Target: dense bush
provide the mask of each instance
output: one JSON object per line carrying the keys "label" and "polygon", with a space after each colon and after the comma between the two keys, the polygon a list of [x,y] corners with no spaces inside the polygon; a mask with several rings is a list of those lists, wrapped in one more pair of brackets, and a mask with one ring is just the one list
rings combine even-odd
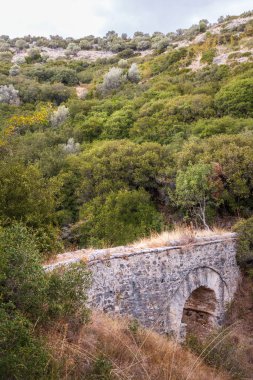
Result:
{"label": "dense bush", "polygon": [[232,81],[222,88],[217,94],[215,98],[215,103],[218,111],[220,115],[225,115],[229,114],[238,117],[253,117],[253,100],[251,96],[253,89],[253,81],[252,77],[247,79],[236,79]]}
{"label": "dense bush", "polygon": [[71,267],[60,272],[46,273],[42,267],[34,236],[22,225],[16,223],[9,227],[0,229],[0,250],[1,254],[0,273],[0,371],[2,379],[49,379],[53,364],[50,355],[43,343],[36,335],[36,328],[47,322],[61,318],[66,318],[77,323],[87,321],[88,311],[85,306],[86,298],[85,290],[90,284],[89,274],[83,264]]}
{"label": "dense bush", "polygon": [[100,90],[102,94],[106,94],[108,92],[112,90],[118,89],[121,85],[123,80],[123,70],[119,68],[113,67],[104,77],[104,79],[102,85],[100,86]]}
{"label": "dense bush", "polygon": [[161,216],[150,201],[150,197],[148,193],[141,189],[132,191],[124,190],[117,192],[111,192],[104,200],[104,197],[97,197],[88,203],[84,205],[80,212],[80,218],[85,221],[77,227],[80,235],[80,243],[85,246],[100,246],[104,247],[111,246],[124,245],[138,238],[146,235],[153,231],[160,231],[162,226],[162,220]]}
{"label": "dense bush", "polygon": [[18,92],[14,87],[13,85],[8,85],[10,86],[0,86],[0,103],[5,103],[13,105],[19,105],[20,100],[19,99]]}
{"label": "dense bush", "polygon": [[51,365],[50,360],[50,356],[40,340],[34,336],[34,332],[33,325],[20,313],[12,310],[8,313],[4,307],[0,306],[0,317],[1,321],[0,326],[0,371],[2,380],[6,380],[15,379],[20,380],[24,379],[31,380],[37,379],[39,380],[50,378],[50,369]]}
{"label": "dense bush", "polygon": [[248,266],[253,266],[253,217],[252,217],[248,219],[247,220],[238,222],[234,227],[234,231],[238,234],[237,247],[237,260],[239,265],[243,267]]}

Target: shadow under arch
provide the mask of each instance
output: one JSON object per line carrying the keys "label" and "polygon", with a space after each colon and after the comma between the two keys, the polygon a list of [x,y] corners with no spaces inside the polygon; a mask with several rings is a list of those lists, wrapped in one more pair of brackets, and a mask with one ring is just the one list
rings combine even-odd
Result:
{"label": "shadow under arch", "polygon": [[[219,272],[209,267],[199,267],[190,271],[181,282],[171,299],[169,305],[166,324],[166,329],[168,333],[171,333],[180,340],[185,339],[186,330],[185,321],[181,322],[186,312],[187,308],[196,308],[196,302],[198,302],[197,310],[208,313],[212,322],[213,327],[221,325],[224,319],[226,304],[229,299],[229,295],[228,288],[225,281],[222,278]],[[201,299],[205,301],[201,308]],[[211,304],[208,303],[209,296]]]}

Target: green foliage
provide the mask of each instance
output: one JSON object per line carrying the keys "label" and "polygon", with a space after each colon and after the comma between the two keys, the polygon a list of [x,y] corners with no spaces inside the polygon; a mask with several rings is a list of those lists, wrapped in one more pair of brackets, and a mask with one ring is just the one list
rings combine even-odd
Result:
{"label": "green foliage", "polygon": [[[253,139],[250,134],[243,136],[232,136],[224,135],[216,136],[203,140],[191,141],[184,145],[184,148],[178,156],[177,164],[178,169],[186,168],[192,164],[204,163],[205,164],[215,163],[218,177],[222,184],[224,190],[220,196],[229,211],[237,214],[244,209],[246,213],[252,206],[251,198],[252,190],[252,184],[253,178],[252,165]],[[245,208],[246,203],[248,208]]]}
{"label": "green foliage", "polygon": [[211,50],[204,51],[202,55],[201,61],[204,63],[212,64],[213,62],[214,57],[215,59],[216,53],[216,49],[209,49]]}
{"label": "green foliage", "polygon": [[100,137],[107,139],[120,139],[128,137],[129,131],[129,130],[133,124],[134,118],[134,112],[133,107],[127,106],[129,107],[125,107],[120,110],[114,112],[107,120],[104,126],[102,136]]}
{"label": "green foliage", "polygon": [[47,244],[47,252],[57,250],[58,242],[57,231],[52,228],[56,220],[57,195],[60,188],[60,182],[56,180],[44,180],[38,167],[34,165],[26,166],[23,164],[12,161],[7,162],[2,160],[0,167],[0,220],[6,225],[15,220],[22,221],[37,230],[37,234],[40,235],[41,250],[44,250],[48,234],[51,237]]}
{"label": "green foliage", "polygon": [[237,260],[238,264],[242,267],[252,266],[253,264],[253,217],[249,218],[249,219],[238,222],[234,227],[234,231],[238,234],[237,245]]}
{"label": "green foliage", "polygon": [[0,290],[1,297],[0,298],[1,302],[7,305],[11,303],[17,309],[27,316],[31,320],[35,321],[43,315],[43,306],[45,302],[46,279],[44,271],[40,264],[40,261],[35,241],[26,228],[16,223],[14,226],[7,228],[2,228],[0,232],[0,250],[1,254],[0,277],[1,281]]}
{"label": "green foliage", "polygon": [[89,319],[89,311],[85,306],[87,300],[87,296],[86,292],[91,284],[91,278],[90,273],[86,268],[86,264],[82,263],[75,264],[63,270],[62,269],[56,270],[49,275],[46,294],[48,301],[48,305],[47,316],[49,319],[62,317],[66,319],[68,318],[70,322],[74,322],[74,315],[77,323],[86,323]]}
{"label": "green foliage", "polygon": [[177,205],[182,207],[190,211],[194,215],[198,217],[205,227],[208,227],[206,217],[207,208],[211,203],[214,200],[212,195],[216,189],[215,186],[215,182],[212,177],[213,171],[212,165],[208,164],[203,164],[199,163],[194,165],[189,166],[185,171],[179,171],[177,175],[176,182],[176,193],[175,191],[176,201]]}
{"label": "green foliage", "polygon": [[220,90],[217,94],[215,98],[215,104],[220,115],[225,115],[229,114],[238,117],[253,117],[253,100],[251,95],[253,90],[253,78],[248,78],[246,79],[236,79],[230,82]]}
{"label": "green foliage", "polygon": [[165,176],[167,163],[169,159],[166,148],[154,143],[144,143],[140,145],[129,141],[106,141],[93,144],[88,150],[83,152],[78,156],[73,156],[68,159],[70,169],[72,173],[76,173],[79,183],[74,186],[80,202],[84,203],[89,201],[94,197],[109,193],[113,191],[127,188],[134,189],[142,187],[151,192],[158,190],[161,182],[160,177]]}
{"label": "green foliage", "polygon": [[78,80],[76,72],[74,70],[65,68],[67,69],[65,69],[57,70],[57,73],[54,75],[53,80],[56,82],[60,82],[66,85],[74,85],[78,83]]}
{"label": "green foliage", "polygon": [[152,66],[151,69],[153,74],[155,75],[172,68],[173,64],[174,64],[178,62],[182,59],[186,57],[187,53],[187,49],[177,49],[179,50],[174,50],[158,57],[152,62]]}
{"label": "green foliage", "polygon": [[203,356],[205,362],[209,365],[221,370],[226,370],[230,375],[233,379],[238,380],[246,376],[245,370],[240,359],[240,349],[232,337],[224,330],[212,335],[207,338],[205,342],[200,342],[196,336],[192,335],[187,338],[186,344],[195,354]]}
{"label": "green foliage", "polygon": [[52,364],[49,353],[43,345],[42,341],[36,338],[36,326],[61,318],[69,319],[72,323],[79,324],[87,321],[89,313],[85,305],[86,301],[86,291],[90,283],[90,275],[83,263],[74,265],[58,272],[46,273],[41,264],[39,253],[37,247],[36,240],[29,230],[21,224],[16,223],[11,226],[0,230],[0,251],[1,255],[0,270],[0,367],[1,379],[50,379],[49,375]]}
{"label": "green foliage", "polygon": [[[174,214],[177,219],[192,214],[192,208],[174,202],[179,171],[186,173],[192,166],[201,165],[212,167],[211,180],[215,185],[207,204],[206,214],[208,221],[230,215],[250,216],[253,210],[252,191],[252,102],[252,62],[242,63],[236,61],[231,65],[211,65],[220,44],[225,44],[227,49],[232,49],[231,45],[244,43],[241,37],[250,36],[251,23],[213,36],[208,32],[202,42],[183,48],[175,47],[183,40],[192,41],[209,26],[208,20],[201,20],[199,24],[167,35],[157,32],[150,36],[138,31],[132,38],[110,31],[103,39],[88,35],[82,39],[64,39],[58,36],[52,36],[48,39],[28,36],[20,40],[3,37],[0,42],[14,49],[23,50],[26,55],[30,46],[40,47],[29,51],[28,63],[10,52],[2,52],[0,66],[0,85],[6,88],[12,85],[18,94],[16,105],[1,103],[0,152],[3,162],[0,166],[0,218],[5,226],[16,220],[21,220],[34,230],[41,253],[58,252],[61,248],[61,233],[67,239],[66,243],[77,244],[78,239],[70,233],[74,224],[80,222],[81,209],[95,199],[106,199],[110,193],[143,189],[151,196],[152,201],[167,218]],[[80,49],[113,51],[118,54],[109,58],[85,61],[73,58]],[[19,118],[26,120],[37,111],[37,104],[49,110],[48,118],[39,124],[19,125]],[[67,56],[50,59],[39,55],[43,48],[67,48]],[[210,63],[200,70],[192,71],[189,65],[202,52],[202,61]],[[75,87],[79,83],[85,83],[88,93],[85,99],[79,99]],[[153,48],[153,54],[142,56],[135,52]],[[9,75],[13,63],[20,65],[17,71],[18,75]],[[250,38],[245,44],[245,50],[250,44]],[[248,51],[242,55],[250,58]],[[55,112],[55,106],[62,106]],[[195,211],[200,207],[195,205]]]}
{"label": "green foliage", "polygon": [[43,346],[41,341],[34,336],[32,324],[23,316],[18,312],[12,310],[8,313],[6,308],[0,306],[0,371],[2,380],[10,380],[14,379],[21,380],[25,379],[30,380],[38,379],[39,380],[45,380],[50,378],[50,358],[49,354]]}
{"label": "green foliage", "polygon": [[251,118],[245,119],[228,116],[225,116],[221,118],[200,119],[193,125],[192,132],[202,138],[207,138],[214,135],[222,134],[226,134],[230,135],[232,134],[247,133],[253,130],[253,119]]}
{"label": "green foliage", "polygon": [[108,359],[102,355],[101,355],[96,358],[96,359],[87,377],[87,380],[112,380],[112,368],[113,368],[112,364],[109,359]]}
{"label": "green foliage", "polygon": [[202,117],[206,118],[210,117],[214,115],[213,102],[211,97],[206,95],[186,95],[184,96],[176,97],[170,100],[167,105],[167,110],[168,115],[175,116],[178,121],[185,122],[192,122],[197,119]]}
{"label": "green foliage", "polygon": [[81,244],[89,245],[93,245],[105,247],[113,245],[124,245],[150,233],[152,231],[160,231],[162,226],[162,218],[150,201],[150,196],[143,189],[138,190],[121,190],[117,192],[111,192],[105,199],[102,197],[96,197],[91,202],[84,204],[80,215],[83,222],[78,228]]}

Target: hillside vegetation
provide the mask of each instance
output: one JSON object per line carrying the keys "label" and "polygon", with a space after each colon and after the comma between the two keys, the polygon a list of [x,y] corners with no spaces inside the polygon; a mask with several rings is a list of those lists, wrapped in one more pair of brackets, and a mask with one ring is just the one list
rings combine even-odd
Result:
{"label": "hillside vegetation", "polygon": [[[250,12],[242,17],[221,19],[221,24],[211,25],[203,19],[198,26],[165,36],[157,33],[151,37],[139,32],[132,38],[122,37],[111,31],[102,39],[65,40],[52,36],[50,40],[28,36],[23,39],[11,39],[2,35],[0,59],[0,88],[1,130],[0,144],[1,164],[0,218],[4,227],[16,219],[33,229],[38,238],[41,252],[51,253],[61,250],[63,245],[86,246],[108,246],[126,244],[150,233],[167,228],[177,221],[190,221],[195,225],[207,227],[216,223],[230,226],[237,217],[246,218],[252,214],[253,171],[252,166],[253,139],[252,135],[253,125],[252,77],[253,17]],[[94,61],[81,59],[77,54],[81,49],[89,49],[93,51],[110,50],[112,57]],[[57,52],[60,47],[66,49],[64,57],[48,58],[42,50],[50,47]],[[220,64],[217,58],[221,52],[230,52],[226,64]],[[138,56],[138,50],[146,50],[148,45],[150,55]],[[194,62],[200,58],[200,68],[192,70]],[[132,52],[122,58],[122,54],[131,47]],[[159,44],[167,40],[162,49]]]}
{"label": "hillside vegetation", "polygon": [[[92,325],[82,326],[89,318],[83,284],[88,288],[90,279],[84,264],[64,272],[52,274],[43,272],[42,263],[61,252],[77,248],[104,247],[132,244],[150,244],[143,238],[170,230],[176,225],[187,225],[189,229],[235,229],[239,234],[238,261],[252,277],[253,242],[253,12],[248,12],[242,15],[222,17],[213,26],[205,19],[190,28],[165,35],[156,31],[152,36],[137,31],[132,38],[109,31],[105,37],[88,36],[78,39],[64,39],[59,36],[11,38],[4,35],[0,37],[0,334],[0,379],[112,379],[116,378],[161,379],[224,379],[241,376],[241,369],[232,373],[218,373],[202,364],[186,378],[186,373],[197,359],[179,347],[174,352],[173,343],[150,332],[136,332],[135,325],[129,330],[123,322],[105,321],[98,315]],[[128,344],[125,358],[118,344],[108,336],[105,330],[106,324]],[[158,242],[168,235],[164,232]]]}

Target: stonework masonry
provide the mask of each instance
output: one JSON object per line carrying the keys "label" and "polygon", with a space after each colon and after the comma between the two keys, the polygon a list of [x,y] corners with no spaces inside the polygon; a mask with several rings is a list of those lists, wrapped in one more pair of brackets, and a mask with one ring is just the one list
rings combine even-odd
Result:
{"label": "stonework masonry", "polygon": [[[236,236],[232,233],[206,238],[198,238],[193,243],[181,246],[154,248],[136,251],[132,248],[120,247],[111,249],[92,251],[87,257],[87,263],[93,275],[93,282],[89,292],[89,303],[91,307],[107,312],[131,316],[137,320],[146,327],[152,328],[161,333],[180,335],[185,326],[181,323],[184,307],[188,299],[195,290],[199,288],[211,290],[215,293],[216,306],[212,316],[215,324],[222,325],[227,307],[233,299],[238,283],[240,275],[236,260]],[[73,262],[82,260],[82,251],[78,251],[67,259],[63,258],[45,268],[51,270],[60,265],[67,265]]]}

